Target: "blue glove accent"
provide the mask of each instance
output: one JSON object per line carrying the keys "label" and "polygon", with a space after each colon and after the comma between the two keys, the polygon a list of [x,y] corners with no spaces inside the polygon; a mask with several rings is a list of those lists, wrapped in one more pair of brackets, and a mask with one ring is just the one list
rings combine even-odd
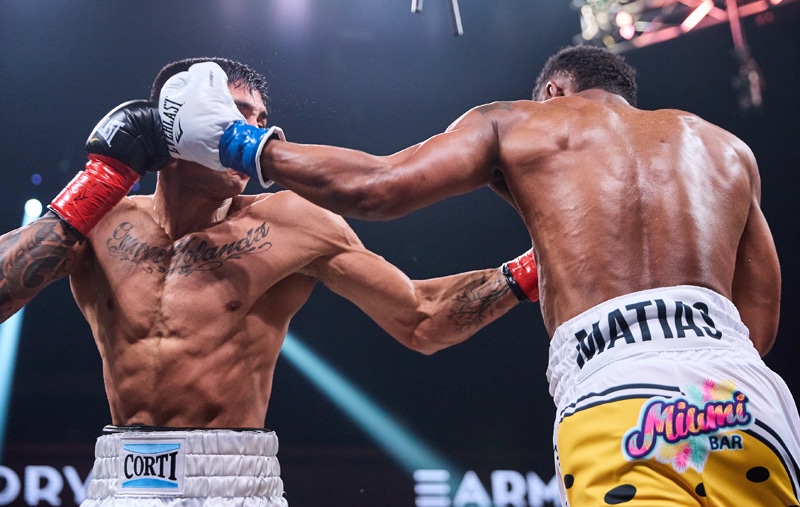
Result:
{"label": "blue glove accent", "polygon": [[263,138],[270,130],[251,126],[243,121],[234,121],[225,131],[219,141],[219,149],[220,161],[224,167],[232,168],[253,178],[259,178],[257,159]]}

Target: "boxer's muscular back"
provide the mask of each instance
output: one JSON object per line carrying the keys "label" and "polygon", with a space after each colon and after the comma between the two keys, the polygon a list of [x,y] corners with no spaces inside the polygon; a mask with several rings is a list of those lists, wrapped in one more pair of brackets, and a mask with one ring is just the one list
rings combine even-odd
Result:
{"label": "boxer's muscular back", "polygon": [[756,168],[748,148],[732,135],[690,114],[674,110],[644,111],[625,105],[611,105],[578,97],[563,97],[543,103],[516,102],[499,126],[501,170],[530,231],[541,262],[542,310],[550,334],[561,323],[608,298],[652,287],[692,284],[707,287],[731,299],[737,250],[759,182]]}
{"label": "boxer's muscular back", "polygon": [[[275,365],[290,319],[308,298],[315,280],[296,272],[309,260],[302,257],[312,251],[306,235],[287,230],[280,219],[270,221],[263,218],[268,201],[249,207],[240,195],[225,221],[173,241],[155,221],[151,195],[124,200],[89,234],[91,248],[86,251],[79,269],[72,271],[71,282],[76,301],[89,322],[103,360],[105,384],[114,425],[138,424],[197,427],[263,427]],[[281,196],[268,197],[279,207]]]}

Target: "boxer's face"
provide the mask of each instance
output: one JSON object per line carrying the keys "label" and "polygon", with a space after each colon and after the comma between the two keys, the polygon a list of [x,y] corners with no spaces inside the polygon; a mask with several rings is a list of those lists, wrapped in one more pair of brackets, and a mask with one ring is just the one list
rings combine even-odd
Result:
{"label": "boxer's face", "polygon": [[238,109],[245,118],[246,122],[250,125],[261,128],[266,128],[267,124],[267,111],[261,95],[257,90],[248,91],[243,87],[237,87],[229,84],[229,90]]}

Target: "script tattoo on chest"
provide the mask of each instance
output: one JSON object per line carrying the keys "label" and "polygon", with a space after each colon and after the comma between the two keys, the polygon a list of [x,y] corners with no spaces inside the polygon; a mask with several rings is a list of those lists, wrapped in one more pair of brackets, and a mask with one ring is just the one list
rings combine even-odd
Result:
{"label": "script tattoo on chest", "polygon": [[136,264],[148,273],[164,274],[168,277],[175,275],[187,276],[197,271],[208,271],[221,268],[226,262],[239,259],[246,255],[264,253],[272,247],[272,242],[268,240],[270,228],[263,221],[259,226],[249,229],[244,235],[221,245],[212,244],[206,240],[191,236],[184,238],[167,248],[140,240],[134,233],[135,226],[129,222],[122,222],[114,230],[106,245],[108,253],[119,260]]}

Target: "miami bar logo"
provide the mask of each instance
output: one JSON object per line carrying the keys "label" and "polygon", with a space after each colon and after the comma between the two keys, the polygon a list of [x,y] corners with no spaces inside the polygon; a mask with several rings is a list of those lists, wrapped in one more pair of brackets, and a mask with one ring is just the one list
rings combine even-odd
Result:
{"label": "miami bar logo", "polygon": [[639,417],[639,425],[627,432],[622,443],[623,454],[630,460],[647,458],[652,455],[660,462],[671,464],[676,471],[683,472],[690,466],[702,472],[710,451],[742,449],[742,436],[729,433],[733,430],[744,429],[751,425],[753,418],[747,408],[748,396],[735,389],[734,383],[729,381],[718,383],[707,379],[701,386],[690,386],[686,391],[686,395],[669,399],[657,397],[652,399],[642,407]]}
{"label": "miami bar logo", "polygon": [[172,438],[168,440],[150,439],[145,440],[141,439],[120,439],[121,451],[119,457],[119,493],[124,494],[140,495],[145,494],[167,495],[183,493],[186,446],[185,440]]}

